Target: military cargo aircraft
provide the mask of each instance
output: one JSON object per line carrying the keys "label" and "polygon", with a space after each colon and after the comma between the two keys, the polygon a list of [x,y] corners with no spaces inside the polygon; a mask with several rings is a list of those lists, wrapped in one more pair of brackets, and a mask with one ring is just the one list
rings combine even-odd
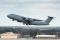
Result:
{"label": "military cargo aircraft", "polygon": [[17,22],[22,22],[23,24],[30,25],[49,25],[49,24],[54,17],[47,16],[49,17],[45,20],[42,20],[30,18],[25,17],[13,14],[9,14],[9,15],[6,16],[14,21],[15,20],[19,21]]}
{"label": "military cargo aircraft", "polygon": [[[6,16],[14,21],[15,20],[19,22],[22,22],[23,24],[26,24],[26,25],[49,25],[50,22],[51,22],[51,21],[54,17],[50,17],[49,15],[48,18],[46,20],[39,20],[39,19],[27,18],[27,17],[23,17],[23,16],[15,15],[15,14],[10,14]],[[49,30],[52,30],[51,28],[49,29],[47,28],[47,29],[44,28],[43,30],[42,28],[39,27],[40,29],[37,28],[28,28],[26,27],[27,29],[24,28],[22,29],[19,28],[19,30],[17,30],[18,32],[22,32],[23,35],[28,35],[29,34],[31,37],[35,37],[37,35],[38,32],[40,34],[40,32],[45,32]],[[45,31],[45,30],[47,30]],[[16,29],[15,30],[16,30]],[[42,29],[42,30],[41,29]],[[15,31],[14,32],[15,32]]]}

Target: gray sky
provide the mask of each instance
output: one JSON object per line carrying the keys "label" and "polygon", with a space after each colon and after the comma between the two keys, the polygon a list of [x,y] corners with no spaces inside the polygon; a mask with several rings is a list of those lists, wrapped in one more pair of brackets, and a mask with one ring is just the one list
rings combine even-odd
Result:
{"label": "gray sky", "polygon": [[38,19],[43,19],[44,21],[47,17],[48,16],[52,16],[57,17],[51,21],[50,25],[56,26],[60,26],[60,0],[0,0],[0,26],[19,26],[24,24],[14,21],[10,20],[12,19],[7,18],[7,15],[10,14],[15,14],[24,16]]}

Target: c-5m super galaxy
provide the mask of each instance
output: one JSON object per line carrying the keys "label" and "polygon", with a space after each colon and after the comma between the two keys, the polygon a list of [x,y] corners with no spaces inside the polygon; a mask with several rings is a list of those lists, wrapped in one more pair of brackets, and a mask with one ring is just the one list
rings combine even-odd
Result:
{"label": "c-5m super galaxy", "polygon": [[47,16],[49,17],[45,20],[41,20],[30,18],[25,17],[13,14],[9,14],[9,15],[6,16],[14,21],[15,20],[19,21],[17,22],[22,22],[23,24],[30,25],[49,25],[49,24],[54,17]]}
{"label": "c-5m super galaxy", "polygon": [[[49,24],[54,17],[47,16],[49,17],[45,20],[42,20],[30,18],[26,17],[13,14],[10,14],[6,16],[14,21],[15,20],[19,22],[22,22],[23,24],[30,25],[49,25]],[[40,32],[44,32],[48,31],[51,32],[49,31],[54,31],[55,28],[48,28],[50,27],[46,28],[43,27],[43,29],[39,27],[35,28],[36,27],[33,27],[29,28],[31,27],[26,27],[26,29],[23,27],[22,29],[20,28],[19,27],[17,31],[14,27],[13,30],[9,30],[12,31],[16,31],[20,32],[24,35],[28,35],[29,33],[30,37],[34,37],[38,34],[36,33],[40,34]],[[21,27],[21,26],[20,25],[20,27]]]}

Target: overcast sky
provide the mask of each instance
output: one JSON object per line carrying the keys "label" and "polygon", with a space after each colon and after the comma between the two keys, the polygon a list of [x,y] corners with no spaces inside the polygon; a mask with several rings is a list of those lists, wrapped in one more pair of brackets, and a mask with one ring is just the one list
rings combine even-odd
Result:
{"label": "overcast sky", "polygon": [[24,24],[14,21],[10,20],[12,19],[7,18],[7,15],[10,14],[15,14],[24,16],[33,18],[45,20],[47,17],[48,16],[50,16],[57,17],[51,21],[50,24],[50,25],[55,26],[60,26],[60,0],[0,0],[0,26],[19,26]]}

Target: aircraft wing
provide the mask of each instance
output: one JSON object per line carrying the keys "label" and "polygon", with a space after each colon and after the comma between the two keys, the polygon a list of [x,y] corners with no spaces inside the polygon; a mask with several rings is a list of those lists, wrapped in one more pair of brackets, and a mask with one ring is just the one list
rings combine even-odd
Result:
{"label": "aircraft wing", "polygon": [[26,20],[29,19],[33,21],[44,21],[42,20],[31,18],[26,17],[22,16],[18,16],[20,17],[24,20],[25,18]]}
{"label": "aircraft wing", "polygon": [[42,21],[44,20],[33,19],[31,20],[36,21]]}
{"label": "aircraft wing", "polygon": [[33,21],[44,21],[42,20],[32,18],[22,17],[23,18]]}

